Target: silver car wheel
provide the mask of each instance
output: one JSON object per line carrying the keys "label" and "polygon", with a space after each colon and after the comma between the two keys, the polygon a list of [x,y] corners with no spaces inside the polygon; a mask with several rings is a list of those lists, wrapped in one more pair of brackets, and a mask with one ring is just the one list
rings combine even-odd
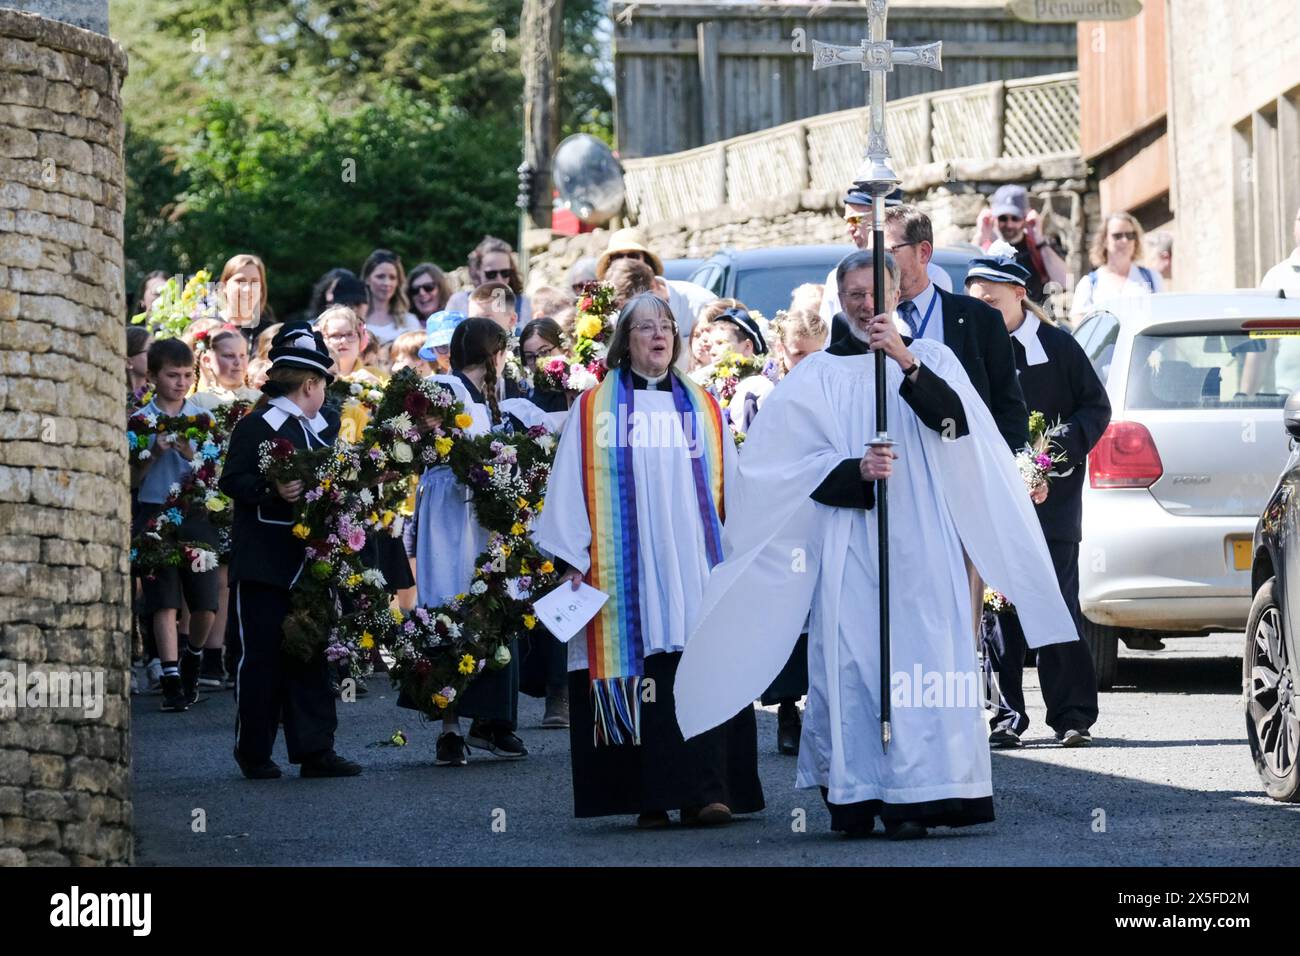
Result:
{"label": "silver car wheel", "polygon": [[1252,639],[1253,655],[1247,712],[1253,722],[1261,754],[1270,772],[1280,778],[1286,777],[1294,766],[1300,746],[1300,719],[1296,715],[1294,679],[1281,629],[1279,609],[1271,605],[1260,617]]}

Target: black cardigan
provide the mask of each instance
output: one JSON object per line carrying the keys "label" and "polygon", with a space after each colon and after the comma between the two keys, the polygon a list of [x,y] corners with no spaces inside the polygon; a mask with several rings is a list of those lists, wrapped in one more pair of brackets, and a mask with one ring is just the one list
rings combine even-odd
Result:
{"label": "black cardigan", "polygon": [[1043,413],[1049,426],[1059,420],[1069,426],[1067,433],[1055,441],[1069,458],[1057,470],[1074,469],[1070,476],[1051,478],[1047,499],[1036,509],[1045,538],[1050,541],[1079,542],[1081,538],[1081,498],[1087,470],[1086,457],[1110,423],[1111,408],[1105,389],[1083,350],[1071,334],[1041,321],[1036,335],[1049,360],[1045,363],[1029,367],[1024,348],[1016,338],[1012,338],[1021,387],[1029,410]]}

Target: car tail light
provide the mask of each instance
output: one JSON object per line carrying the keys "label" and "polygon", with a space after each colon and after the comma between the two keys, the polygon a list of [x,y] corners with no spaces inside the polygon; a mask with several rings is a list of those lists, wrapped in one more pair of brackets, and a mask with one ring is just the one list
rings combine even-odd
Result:
{"label": "car tail light", "polygon": [[1147,488],[1163,475],[1163,466],[1157,449],[1150,433],[1144,425],[1136,422],[1120,421],[1111,423],[1089,455],[1090,481],[1092,488]]}

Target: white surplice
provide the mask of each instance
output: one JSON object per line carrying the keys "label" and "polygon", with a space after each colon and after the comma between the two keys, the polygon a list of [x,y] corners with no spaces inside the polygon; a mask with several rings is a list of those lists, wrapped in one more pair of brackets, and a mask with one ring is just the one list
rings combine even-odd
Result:
{"label": "white surplice", "polygon": [[[808,497],[842,459],[861,457],[874,429],[874,357],[815,354],[798,364],[767,400],[740,454],[736,481],[728,485],[725,561],[713,570],[697,627],[690,637],[676,680],[677,715],[684,736],[692,737],[726,720],[759,696],[785,663],[811,605],[808,691],[796,786],[829,788],[829,800],[837,805],[877,799],[893,804],[988,796],[992,793],[989,750],[982,713],[963,546],[985,580],[1015,602],[1032,646],[1078,639],[1026,489],[990,414],[949,348],[917,340],[909,347],[918,359],[952,386],[962,400],[971,434],[951,441],[924,425],[900,396],[901,371],[893,361],[886,362],[889,429],[900,456],[889,479],[892,744],[886,757],[880,743],[877,529],[876,512],[821,505]],[[923,696],[936,678],[945,690],[937,700]]]}
{"label": "white surplice", "polygon": [[[641,620],[645,655],[682,650],[699,611],[709,569],[688,444],[671,392],[664,390],[636,390],[628,431],[636,489]],[[582,425],[575,406],[560,439],[547,489],[544,508],[534,526],[533,537],[538,547],[586,574],[590,564],[591,531],[582,482]],[[588,667],[586,641],[581,633],[568,643],[568,671],[582,670]],[[724,492],[730,487],[736,459],[734,443],[723,433]],[[738,706],[724,720],[735,716]]]}

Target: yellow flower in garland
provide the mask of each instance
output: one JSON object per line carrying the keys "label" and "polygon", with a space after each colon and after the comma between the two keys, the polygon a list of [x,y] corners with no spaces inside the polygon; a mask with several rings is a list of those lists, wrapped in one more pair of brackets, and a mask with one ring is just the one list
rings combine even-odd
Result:
{"label": "yellow flower in garland", "polygon": [[456,415],[454,420],[457,427],[463,430],[470,428],[473,423],[473,419],[471,415],[465,413],[461,413]]}
{"label": "yellow flower in garland", "polygon": [[390,614],[396,624],[400,624],[403,622],[404,618],[402,611],[397,607],[390,607]]}
{"label": "yellow flower in garland", "polygon": [[542,574],[551,574],[554,570],[554,566],[552,562],[548,560],[543,562],[539,569]]}
{"label": "yellow flower in garland", "polygon": [[490,475],[494,474],[495,468],[491,465],[484,465],[483,468],[484,472]]}
{"label": "yellow flower in garland", "polygon": [[521,561],[520,574],[525,575],[530,574],[530,567],[527,561]]}
{"label": "yellow flower in garland", "polygon": [[517,508],[523,509],[528,507],[528,503],[526,498],[520,497],[517,500]]}
{"label": "yellow flower in garland", "polygon": [[452,438],[445,437],[439,437],[434,440],[435,450],[440,457],[445,457],[449,455],[453,445]]}
{"label": "yellow flower in garland", "polygon": [[579,337],[589,339],[594,339],[602,332],[604,325],[602,319],[596,316],[585,316],[576,323],[575,328],[575,334]]}
{"label": "yellow flower in garland", "polygon": [[292,532],[295,536],[303,540],[309,539],[311,532],[309,527],[300,523],[293,526]]}
{"label": "yellow flower in garland", "polygon": [[437,708],[444,709],[449,705],[449,699],[440,693],[432,695],[432,701]]}
{"label": "yellow flower in garland", "polygon": [[475,659],[472,655],[466,654],[461,657],[458,664],[459,673],[468,675],[474,673],[476,665]]}
{"label": "yellow flower in garland", "polygon": [[362,583],[362,575],[354,573],[347,578],[344,585],[349,588],[355,588]]}
{"label": "yellow flower in garland", "polygon": [[396,515],[392,510],[386,510],[381,517],[382,526],[386,528],[390,526],[395,519]]}
{"label": "yellow flower in garland", "polygon": [[528,630],[534,629],[536,622],[536,616],[527,614],[523,616],[523,623]]}
{"label": "yellow flower in garland", "polygon": [[375,642],[373,636],[370,632],[366,631],[362,635],[359,644],[360,648],[364,650],[370,650],[375,646]]}
{"label": "yellow flower in garland", "polygon": [[513,523],[511,530],[511,534],[515,536],[522,536],[525,532],[525,528],[523,524],[517,521]]}

